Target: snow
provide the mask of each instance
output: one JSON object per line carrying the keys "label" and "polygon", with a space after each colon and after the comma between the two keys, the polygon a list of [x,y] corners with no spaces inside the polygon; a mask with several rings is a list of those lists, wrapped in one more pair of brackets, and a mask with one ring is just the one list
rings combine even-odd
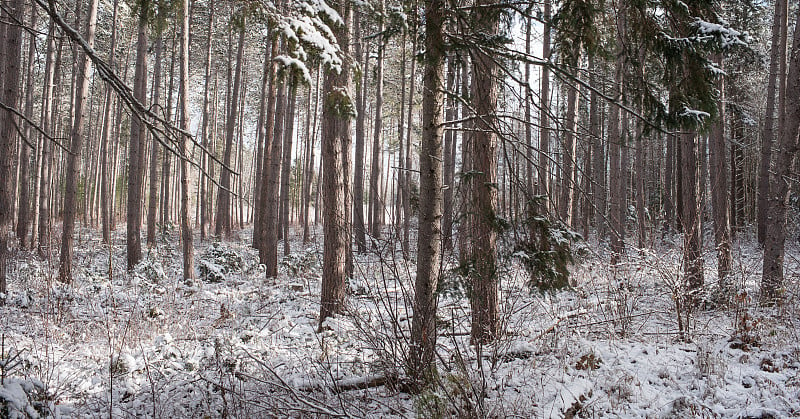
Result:
{"label": "snow", "polygon": [[[118,231],[112,251],[112,278],[107,277],[109,253],[92,231],[82,230],[76,252],[76,278],[72,286],[54,283],[55,268],[50,262],[22,252],[11,273],[8,303],[0,308],[4,339],[3,360],[20,351],[24,361],[9,371],[0,389],[0,406],[8,406],[11,416],[114,417],[198,417],[333,416],[376,417],[455,416],[468,411],[480,416],[577,417],[788,417],[800,415],[800,310],[792,304],[779,308],[760,308],[749,297],[757,287],[760,255],[749,234],[734,246],[737,262],[733,280],[747,291],[734,308],[697,309],[691,316],[687,340],[679,339],[672,296],[680,270],[679,236],[657,239],[653,249],[640,251],[631,248],[622,266],[609,267],[607,245],[591,241],[573,272],[574,290],[547,294],[532,293],[526,286],[527,275],[510,256],[503,259],[500,283],[501,316],[507,333],[496,344],[479,347],[469,344],[470,313],[466,293],[444,291],[439,298],[439,386],[417,395],[403,393],[390,377],[402,375],[411,317],[414,264],[385,242],[378,243],[383,250],[357,256],[345,314],[326,320],[322,332],[317,334],[321,267],[321,241],[305,246],[293,237],[293,256],[284,261],[278,278],[266,280],[247,231],[239,242],[197,243],[196,259],[219,266],[220,282],[183,282],[177,237],[164,236],[132,275],[125,271],[124,232]],[[335,393],[338,387],[350,387],[389,376],[389,385]],[[790,244],[787,270],[794,279],[798,270],[798,249]],[[237,269],[222,269],[221,254],[241,256]],[[706,275],[710,284],[715,274],[713,251],[707,248]],[[794,297],[799,290],[795,279],[786,290]],[[751,321],[740,322],[744,312]]]}

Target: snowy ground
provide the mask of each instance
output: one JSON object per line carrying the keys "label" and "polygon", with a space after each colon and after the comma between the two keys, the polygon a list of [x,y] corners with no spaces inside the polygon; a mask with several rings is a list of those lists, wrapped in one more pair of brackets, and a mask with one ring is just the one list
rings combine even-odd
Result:
{"label": "snowy ground", "polygon": [[[220,282],[178,280],[181,267],[177,233],[163,237],[133,274],[125,273],[124,232],[116,231],[113,249],[103,246],[91,231],[83,230],[76,251],[75,283],[68,287],[53,281],[56,262],[21,252],[11,268],[6,306],[0,306],[1,350],[0,417],[51,415],[65,417],[270,417],[274,416],[429,417],[800,417],[800,307],[797,303],[800,252],[794,246],[787,256],[790,304],[779,308],[760,308],[753,302],[760,270],[760,254],[747,238],[736,245],[735,281],[746,289],[733,307],[708,309],[681,316],[689,322],[687,339],[679,339],[674,295],[679,295],[680,255],[675,247],[659,243],[646,253],[630,252],[625,265],[614,272],[608,267],[605,247],[592,243],[573,269],[574,290],[545,296],[526,288],[526,274],[510,261],[501,277],[501,312],[506,334],[497,344],[479,348],[469,345],[469,306],[462,290],[449,284],[440,298],[439,385],[417,396],[403,393],[393,380],[367,389],[350,389],[358,384],[401,375],[408,330],[414,265],[380,242],[378,249],[357,258],[355,279],[349,284],[349,314],[328,321],[328,331],[316,333],[321,265],[321,237],[308,247],[295,240],[278,278],[266,280],[246,232],[237,240],[213,246],[208,243],[197,244],[197,268],[223,278]],[[713,253],[706,253],[707,281],[715,277]]]}

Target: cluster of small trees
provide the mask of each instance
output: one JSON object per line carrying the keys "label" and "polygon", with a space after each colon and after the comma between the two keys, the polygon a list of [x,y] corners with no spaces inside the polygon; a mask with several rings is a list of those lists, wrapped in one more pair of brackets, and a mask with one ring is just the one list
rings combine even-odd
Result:
{"label": "cluster of small trees", "polygon": [[[476,0],[409,2],[288,1],[270,2],[140,0],[109,4],[36,0],[4,0],[0,22],[2,83],[0,122],[0,292],[6,292],[6,266],[15,231],[18,245],[49,255],[54,219],[62,219],[59,278],[70,283],[76,222],[100,226],[104,243],[109,243],[124,198],[128,268],[142,259],[141,226],[146,223],[146,245],[155,246],[158,228],[179,220],[186,278],[193,278],[193,227],[204,241],[212,225],[215,237],[229,238],[237,225],[253,224],[253,242],[268,276],[277,276],[279,238],[290,253],[289,224],[299,222],[305,243],[310,240],[310,220],[323,221],[324,249],[320,323],[345,308],[346,278],[353,273],[353,251],[364,252],[387,233],[410,258],[413,218],[417,216],[417,261],[409,372],[418,381],[431,375],[435,359],[437,294],[444,257],[455,252],[469,283],[473,343],[490,343],[499,336],[497,237],[510,230],[540,256],[554,253],[553,230],[577,231],[609,241],[614,264],[625,255],[626,232],[635,227],[637,247],[646,247],[657,230],[682,232],[685,282],[691,292],[704,286],[702,241],[704,220],[710,212],[718,261],[718,287],[732,293],[731,243],[736,232],[753,220],[765,252],[761,293],[765,303],[782,299],[787,213],[800,124],[800,31],[795,30],[789,47],[791,9],[787,0],[775,0],[769,45],[761,40],[770,27],[762,3],[747,1],[631,1],[547,0],[515,4]],[[770,50],[767,86],[761,81],[761,48]]]}

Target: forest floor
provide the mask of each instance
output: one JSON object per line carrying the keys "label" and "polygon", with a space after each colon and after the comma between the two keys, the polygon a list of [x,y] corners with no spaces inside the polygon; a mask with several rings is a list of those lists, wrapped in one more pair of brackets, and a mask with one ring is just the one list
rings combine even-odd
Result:
{"label": "forest floor", "polygon": [[[648,251],[630,250],[623,264],[612,270],[604,245],[588,242],[572,269],[573,289],[544,295],[527,287],[527,275],[510,256],[504,260],[500,281],[500,310],[505,334],[496,344],[478,347],[469,344],[469,304],[463,288],[448,266],[439,303],[438,385],[420,394],[406,394],[393,378],[401,375],[408,338],[414,258],[406,262],[390,242],[379,242],[366,255],[357,255],[354,279],[349,282],[348,313],[326,322],[326,331],[316,334],[321,270],[321,235],[305,246],[293,236],[291,255],[282,261],[278,278],[266,280],[247,230],[227,243],[196,243],[196,266],[207,277],[188,283],[180,279],[181,261],[177,231],[164,234],[133,273],[125,272],[124,231],[114,232],[114,247],[103,246],[95,232],[85,229],[76,242],[74,283],[68,286],[54,281],[57,259],[43,260],[28,253],[18,252],[9,272],[9,292],[0,311],[1,348],[0,417],[50,416],[71,417],[362,417],[800,417],[800,283],[800,249],[793,242],[787,255],[788,303],[778,308],[761,308],[755,302],[762,257],[747,235],[735,244],[734,282],[742,289],[733,306],[696,309],[679,314],[687,333],[679,333],[676,302],[681,303],[679,236],[665,242],[659,239]],[[707,282],[716,276],[713,251],[705,253]]]}

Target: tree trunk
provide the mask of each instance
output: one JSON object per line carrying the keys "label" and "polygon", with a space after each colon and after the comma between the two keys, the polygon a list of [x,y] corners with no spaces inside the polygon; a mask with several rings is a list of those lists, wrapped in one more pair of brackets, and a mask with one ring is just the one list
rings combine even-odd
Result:
{"label": "tree trunk", "polygon": [[[30,181],[29,170],[31,165],[30,158],[30,147],[26,142],[20,142],[19,167],[19,203],[17,229],[16,233],[19,240],[19,246],[24,249],[28,247],[28,235],[30,224],[30,212],[31,208],[30,189]],[[32,120],[33,114],[33,101],[34,81],[33,62],[35,58],[36,50],[36,37],[32,35],[28,41],[28,53],[27,60],[24,115],[30,120]],[[36,27],[36,22],[38,14],[35,7],[31,5],[31,11],[29,23],[32,27]],[[24,135],[26,140],[31,141],[31,129],[30,124],[24,124]]]}
{"label": "tree trunk", "polygon": [[[15,148],[17,137],[15,131],[16,118],[9,112],[3,112],[0,116],[0,291],[4,296],[7,291],[8,256],[13,220],[13,200],[14,186],[12,178]],[[0,37],[3,41],[4,56],[0,64],[0,68],[3,68],[2,101],[9,106],[15,107],[19,98],[19,93],[21,41],[21,26],[14,24],[3,22],[0,26],[4,35]],[[24,2],[20,0],[15,0],[4,3],[3,19],[9,18],[11,22],[23,20]]]}
{"label": "tree trunk", "polygon": [[785,94],[787,101],[785,120],[785,129],[782,131],[776,154],[776,162],[770,188],[770,198],[768,204],[764,257],[760,290],[762,303],[772,303],[779,302],[785,299],[783,264],[785,251],[787,213],[789,205],[789,178],[800,143],[798,136],[800,124],[800,9],[798,9],[798,18],[794,33],[790,59],[787,90]]}
{"label": "tree trunk", "polygon": [[[213,40],[213,32],[215,12],[214,0],[210,0],[209,5],[209,15],[207,27],[207,42],[205,54],[204,71],[204,80],[202,126],[201,124],[202,145],[208,149],[210,144],[210,135],[209,131],[210,115],[210,95],[212,68],[211,63]],[[207,189],[208,180],[203,172],[211,165],[211,161],[209,157],[206,153],[201,153],[201,172],[198,176],[198,180],[200,187],[200,241],[206,240],[206,231],[210,209],[208,203],[208,187]],[[254,239],[259,236],[253,234]],[[259,141],[259,150],[261,145]]]}
{"label": "tree trunk", "polygon": [[330,69],[326,72],[323,89],[325,96],[322,114],[322,160],[323,166],[324,236],[323,269],[319,325],[319,330],[323,329],[325,320],[333,315],[341,312],[344,306],[346,269],[348,253],[349,233],[349,220],[343,217],[348,203],[346,160],[350,150],[351,122],[355,114],[352,91],[350,47],[350,34],[352,22],[352,11],[348,3],[340,0],[333,3],[343,20],[343,24],[334,27],[333,32],[342,51],[343,63],[339,72]]}
{"label": "tree trunk", "polygon": [[762,140],[758,172],[757,229],[757,236],[759,244],[765,244],[765,237],[769,215],[768,211],[770,195],[770,173],[776,121],[775,108],[776,91],[778,91],[779,85],[785,87],[786,75],[786,57],[788,18],[788,0],[776,0],[773,19],[769,74],[766,98],[765,120],[762,132]]}
{"label": "tree trunk", "polygon": [[[610,206],[608,215],[611,239],[611,264],[618,264],[625,250],[624,244],[626,201],[626,180],[623,175],[624,169],[622,162],[622,149],[624,145],[624,137],[620,129],[621,118],[619,106],[610,103],[608,121],[609,165]],[[615,69],[614,84],[612,89],[614,97],[619,99],[623,74],[624,59],[620,51],[616,59]]]}
{"label": "tree trunk", "polygon": [[[725,125],[726,115],[724,79],[721,75],[717,83],[720,94],[718,108],[719,116],[712,129],[709,146],[710,174],[715,243],[718,260],[718,286],[722,289],[727,291],[730,287],[727,278],[731,270],[731,248],[730,215],[728,177],[728,161],[726,157]],[[723,68],[722,58],[720,54],[716,58],[717,66]]]}
{"label": "tree trunk", "polygon": [[233,84],[233,91],[230,97],[228,114],[226,120],[226,140],[223,155],[223,164],[220,175],[220,185],[217,197],[217,211],[215,233],[217,236],[221,236],[229,237],[231,232],[231,217],[230,213],[231,205],[231,160],[232,148],[238,114],[239,95],[241,84],[243,61],[243,53],[245,37],[245,30],[246,26],[244,21],[242,21],[238,36],[237,62]]}
{"label": "tree trunk", "polygon": [[[356,58],[362,61],[362,75],[356,85],[356,100],[357,112],[355,134],[355,144],[353,198],[354,205],[353,212],[353,227],[357,251],[361,253],[366,252],[366,240],[364,208],[364,180],[365,138],[366,94],[368,68],[369,62],[368,58],[369,50],[363,51],[361,24],[362,18],[360,14],[355,18],[354,39],[354,53]],[[405,80],[402,79],[403,67],[401,67],[401,97],[404,97]],[[402,137],[400,143],[402,148]]]}
{"label": "tree trunk", "polygon": [[698,290],[703,284],[703,264],[701,242],[701,212],[700,192],[698,151],[698,135],[693,132],[685,132],[680,134],[682,185],[682,194],[681,199],[683,208],[682,215],[682,221],[684,240],[684,276],[687,290],[690,294],[686,297],[692,298],[692,293]]}
{"label": "tree trunk", "polygon": [[[154,137],[151,143],[149,188],[146,243],[149,248],[155,246],[156,232],[156,226],[158,199],[158,188],[159,184],[158,177],[159,154],[158,151],[160,146]],[[159,33],[155,43],[155,59],[153,72],[154,76],[152,102],[158,110],[160,97],[161,69],[163,46],[163,36]],[[169,199],[165,195],[162,199]]]}
{"label": "tree trunk", "polygon": [[292,150],[297,85],[293,81],[289,87],[288,104],[285,132],[283,138],[283,161],[281,171],[281,215],[283,231],[284,245],[283,253],[285,257],[290,254],[289,230],[289,212],[290,206],[289,191],[291,182]]}
{"label": "tree trunk", "polygon": [[[371,235],[377,240],[381,238],[381,216],[383,212],[383,201],[380,195],[380,182],[382,175],[381,159],[382,151],[382,134],[384,75],[384,60],[386,45],[384,41],[382,32],[384,27],[382,18],[379,18],[377,32],[379,34],[377,50],[375,105],[371,171],[370,179],[369,204],[370,211],[369,216],[369,226]],[[380,9],[384,9],[381,4]]]}
{"label": "tree trunk", "polygon": [[[474,264],[474,269],[471,280],[473,292],[471,298],[472,313],[471,338],[473,342],[483,344],[493,342],[498,336],[499,331],[498,306],[498,284],[496,260],[497,185],[497,119],[496,110],[498,94],[497,74],[499,65],[484,50],[478,50],[473,53],[474,82],[472,88],[472,98],[476,114],[474,139],[472,188],[473,222],[471,228]],[[476,23],[476,29],[489,36],[496,35],[499,31],[500,11],[487,0],[479,0],[477,5],[480,17]]]}
{"label": "tree trunk", "polygon": [[[129,146],[128,202],[127,207],[127,269],[132,270],[142,257],[140,230],[141,226],[142,196],[142,188],[144,173],[144,147],[146,139],[146,128],[143,121],[136,114],[131,117],[131,136]],[[148,45],[147,24],[149,4],[141,4],[139,12],[137,46],[137,54],[134,78],[134,96],[141,104],[146,102],[146,79],[147,75],[146,62]]]}
{"label": "tree trunk", "polygon": [[[550,199],[549,193],[550,159],[549,153],[550,139],[550,124],[549,120],[550,104],[550,70],[548,66],[542,66],[540,78],[541,87],[540,94],[540,100],[544,105],[540,106],[539,122],[540,126],[539,143],[537,183],[536,194],[542,197],[542,201],[536,212],[540,214],[546,213]],[[544,24],[542,44],[542,58],[549,61],[551,52],[551,26],[550,22],[551,14],[551,0],[544,0]]]}
{"label": "tree trunk", "polygon": [[[573,205],[575,190],[577,186],[576,170],[577,166],[576,157],[576,144],[575,139],[578,123],[577,119],[578,95],[578,90],[571,80],[564,83],[567,84],[567,111],[566,115],[563,150],[561,163],[562,177],[562,181],[560,190],[559,211],[560,218],[567,226],[574,227],[573,213],[572,209]],[[577,60],[572,65],[577,64]]]}
{"label": "tree trunk", "polygon": [[[189,218],[189,170],[188,161],[189,157],[187,145],[189,138],[184,134],[179,141],[179,152],[182,157],[180,161],[180,178],[181,188],[180,199],[181,203],[180,210],[181,237],[183,256],[183,273],[184,279],[194,279],[194,274],[192,229]],[[179,102],[181,118],[180,128],[185,131],[189,131],[188,98],[189,60],[189,40],[190,28],[189,1],[182,1],[181,21],[182,25],[180,47],[180,74],[179,81],[182,94]]]}
{"label": "tree trunk", "polygon": [[436,325],[436,315],[438,299],[437,289],[441,270],[443,185],[443,139],[444,73],[445,67],[444,18],[447,11],[444,0],[433,0],[426,3],[425,38],[426,58],[423,77],[423,114],[420,159],[420,202],[417,268],[409,360],[409,367],[411,378],[420,381],[430,381],[434,380],[437,330]]}
{"label": "tree trunk", "polygon": [[[73,124],[70,137],[70,153],[68,157],[64,201],[63,226],[59,272],[59,281],[71,284],[72,278],[72,263],[75,213],[77,208],[77,192],[80,169],[80,160],[84,131],[84,125],[83,121],[87,106],[87,99],[89,86],[90,66],[90,58],[82,52],[79,62],[78,75],[75,98],[76,98]],[[94,46],[98,0],[91,0],[86,28],[86,41],[90,48]],[[6,45],[13,45],[7,40]],[[7,100],[8,104],[15,102]]]}

